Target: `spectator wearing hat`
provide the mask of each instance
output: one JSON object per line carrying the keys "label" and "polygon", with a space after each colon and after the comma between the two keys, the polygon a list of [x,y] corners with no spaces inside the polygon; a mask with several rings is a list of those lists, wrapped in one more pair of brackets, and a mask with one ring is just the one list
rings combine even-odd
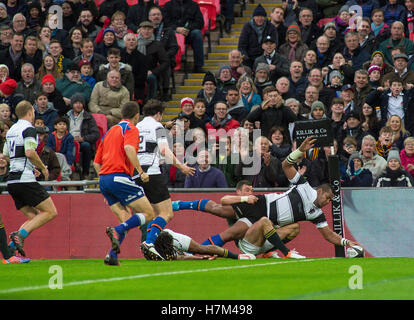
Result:
{"label": "spectator wearing hat", "polygon": [[309,119],[312,120],[319,120],[323,118],[326,118],[326,108],[324,104],[320,101],[316,100],[318,101],[313,102],[311,107],[311,111],[309,115]]}
{"label": "spectator wearing hat", "polygon": [[257,90],[257,94],[262,97],[263,91],[265,87],[273,85],[273,83],[270,78],[270,71],[269,64],[261,62],[258,62],[255,71],[254,84]]}
{"label": "spectator wearing hat", "polygon": [[397,115],[403,120],[405,128],[410,132],[414,132],[414,111],[412,107],[413,99],[414,87],[409,90],[405,90],[403,86],[403,81],[397,77],[393,77],[390,81],[390,89],[387,90],[382,87],[379,87],[370,93],[366,98],[366,103],[374,108],[378,106],[380,107],[380,112],[381,118],[380,123],[381,127],[387,123],[387,119],[393,115]]}
{"label": "spectator wearing hat", "polygon": [[56,81],[54,77],[50,74],[46,74],[42,79],[41,84],[41,89],[45,94],[46,92],[49,102],[53,103],[53,107],[58,111],[59,116],[64,115],[66,114],[69,109],[68,105],[66,105],[66,104],[61,93],[56,87]]}
{"label": "spectator wearing hat", "polygon": [[35,117],[43,119],[44,124],[49,130],[51,133],[54,129],[54,122],[57,117],[58,117],[58,113],[54,107],[52,102],[49,102],[48,98],[46,93],[42,92],[39,92],[35,98],[35,102],[33,106],[35,111]]}
{"label": "spectator wearing hat", "polygon": [[391,52],[393,48],[397,47],[401,47],[405,48],[405,53],[409,56],[414,55],[414,46],[412,41],[404,36],[404,31],[405,27],[403,23],[399,21],[395,21],[391,26],[391,36],[379,44],[378,50],[383,52],[385,57],[385,62],[390,65],[393,65],[393,58]]}
{"label": "spectator wearing hat", "polygon": [[93,76],[93,71],[92,66],[89,60],[85,59],[81,60],[80,60],[78,64],[80,69],[81,74],[81,78],[82,80],[90,85],[92,89],[95,85],[97,81],[96,80]]}
{"label": "spectator wearing hat", "polygon": [[375,181],[373,185],[375,187],[414,187],[414,179],[404,168],[401,164],[401,160],[399,154],[399,149],[392,149],[389,153],[387,159],[387,165],[385,170]]}
{"label": "spectator wearing hat", "polygon": [[360,117],[359,113],[354,112],[350,112],[348,113],[347,113],[344,120],[345,120],[344,128],[342,132],[341,136],[344,137],[350,136],[355,138],[357,140],[358,146],[360,146],[362,141],[362,139],[366,134],[362,129],[360,121]]}
{"label": "spectator wearing hat", "polygon": [[169,68],[170,59],[161,42],[155,41],[154,32],[154,27],[152,23],[148,21],[145,21],[140,24],[140,26],[137,39],[138,43],[137,50],[141,52],[145,56],[147,61],[146,63],[148,67],[147,77],[148,91],[147,98],[152,99],[156,98],[158,86],[158,79],[162,73],[166,72]]}
{"label": "spectator wearing hat", "polygon": [[340,97],[343,99],[344,103],[344,113],[346,114],[350,112],[354,112],[359,113],[360,111],[356,105],[354,100],[355,94],[355,89],[351,84],[347,84],[342,87]]}
{"label": "spectator wearing hat", "polygon": [[385,57],[383,52],[376,50],[378,51],[374,51],[371,55],[371,59],[363,64],[363,69],[364,69],[368,70],[371,65],[376,65],[382,68],[381,73],[382,77],[383,75],[388,73],[394,71],[394,69],[392,65],[388,65],[385,61]]}
{"label": "spectator wearing hat", "polygon": [[111,27],[106,27],[106,28],[102,30],[102,35],[100,40],[98,43],[98,36],[96,40],[95,52],[105,57],[107,57],[107,53],[109,49],[114,48],[119,48],[115,35],[115,30]]}
{"label": "spectator wearing hat", "polygon": [[69,106],[71,97],[76,93],[81,93],[84,97],[86,101],[89,101],[90,96],[92,91],[92,87],[81,79],[81,75],[79,65],[73,62],[68,66],[64,77],[56,80],[56,87],[61,93],[66,104]]}
{"label": "spectator wearing hat", "polygon": [[203,98],[206,102],[206,113],[209,118],[213,117],[214,113],[214,105],[219,101],[225,101],[225,95],[219,90],[217,90],[217,84],[216,80],[214,76],[211,72],[207,72],[204,77],[202,83],[203,89],[200,90],[197,95],[197,98]]}
{"label": "spectator wearing hat", "polygon": [[7,11],[6,5],[2,2],[0,4],[0,25],[9,25],[11,21],[10,17],[8,16]]}
{"label": "spectator wearing hat", "polygon": [[341,177],[341,187],[372,187],[373,179],[371,171],[363,167],[364,164],[363,159],[359,152],[353,152],[349,157],[347,168],[345,173]]}
{"label": "spectator wearing hat", "polygon": [[133,33],[129,33],[125,35],[124,40],[125,48],[121,48],[121,62],[131,65],[134,78],[134,99],[142,102],[145,98],[145,89],[147,78],[148,68],[146,56],[137,50],[138,43],[137,38]]}
{"label": "spectator wearing hat", "polygon": [[69,119],[69,131],[74,138],[75,141],[79,142],[80,146],[81,162],[81,180],[87,179],[89,175],[90,163],[95,149],[95,145],[99,137],[99,130],[95,120],[91,114],[84,109],[87,106],[86,101],[83,95],[78,92],[71,97],[71,110],[66,114]]}
{"label": "spectator wearing hat", "polygon": [[276,51],[276,40],[269,35],[263,39],[262,47],[263,51],[262,55],[256,58],[253,66],[253,70],[256,70],[259,63],[264,63],[268,65],[270,73],[269,78],[274,83],[281,77],[289,75],[289,68],[288,70],[289,60],[285,56],[281,54]]}
{"label": "spectator wearing hat", "polygon": [[242,53],[243,57],[243,63],[249,67],[249,68],[253,68],[253,65],[256,59],[263,54],[263,50],[262,45],[263,39],[265,39],[269,36],[274,39],[275,43],[278,43],[278,33],[276,27],[267,19],[267,15],[265,10],[260,3],[254,10],[252,15],[252,19],[243,26],[239,39],[238,46],[238,50]]}
{"label": "spectator wearing hat", "polygon": [[[46,145],[46,142],[50,131],[48,127],[36,127],[36,129],[38,140],[38,145],[36,151],[42,162],[47,166],[49,174],[48,180],[50,181],[57,180],[60,174],[61,170],[60,164],[55,152],[53,149]],[[36,177],[36,181],[43,181],[46,179],[41,172],[40,175]]]}
{"label": "spectator wearing hat", "polygon": [[343,85],[343,81],[344,77],[341,72],[337,70],[333,70],[333,71],[329,73],[329,85],[326,87],[328,87],[335,90],[336,94],[336,97],[340,97],[342,90]]}
{"label": "spectator wearing hat", "polygon": [[369,84],[374,90],[381,86],[382,74],[382,69],[380,66],[376,65],[372,65],[368,68]]}
{"label": "spectator wearing hat", "polygon": [[204,60],[203,37],[201,30],[204,28],[204,19],[199,6],[197,2],[190,0],[186,0],[182,1],[178,0],[171,0],[164,5],[163,10],[165,26],[170,28],[185,37],[185,43],[190,44],[193,49],[194,55],[194,67],[193,71],[196,73],[203,73]]}
{"label": "spectator wearing hat", "polygon": [[280,54],[287,58],[289,62],[296,60],[302,61],[306,53],[309,48],[306,44],[302,42],[302,38],[301,31],[300,27],[295,23],[293,23],[287,28],[286,39],[285,43],[279,47]]}
{"label": "spectator wearing hat", "polygon": [[408,57],[405,53],[401,53],[393,56],[393,61],[394,69],[393,71],[386,74],[384,76],[382,80],[382,86],[389,87],[389,83],[390,79],[397,76],[398,77],[403,81],[403,85],[407,90],[407,84],[414,84],[414,71],[410,70],[409,71],[407,67],[408,65]]}
{"label": "spectator wearing hat", "polygon": [[[343,39],[339,36],[338,36],[336,27],[335,22],[331,21],[326,24],[325,25],[323,29],[323,35],[324,35],[328,38],[329,42],[329,49],[332,55],[343,50],[342,49],[344,45]],[[317,39],[312,42],[311,47],[311,48],[315,48]]]}
{"label": "spectator wearing hat", "polygon": [[35,69],[33,65],[29,63],[24,63],[21,68],[21,80],[17,84],[16,91],[15,89],[14,94],[18,94],[22,95],[23,99],[28,101],[33,104],[35,101],[37,93],[40,91],[41,84],[40,81],[35,78]]}
{"label": "spectator wearing hat", "polygon": [[314,16],[318,10],[313,10],[310,8],[301,6],[298,15],[299,27],[301,31],[301,41],[309,47],[310,47],[311,43],[316,39],[324,32],[320,29],[315,22],[319,18]]}
{"label": "spectator wearing hat", "polygon": [[217,79],[217,89],[223,92],[224,96],[226,94],[229,87],[232,87],[236,85],[236,80],[232,77],[231,70],[230,66],[225,65],[220,67]]}
{"label": "spectator wearing hat", "polygon": [[121,76],[119,72],[115,70],[112,70],[108,72],[106,80],[98,82],[97,83],[92,91],[89,103],[89,111],[92,113],[98,113],[105,114],[107,118],[107,124],[109,128],[118,123],[122,119],[121,108],[122,105],[130,100],[130,94],[128,90],[121,82]]}
{"label": "spectator wearing hat", "polygon": [[120,49],[116,48],[110,48],[107,53],[107,58],[108,64],[103,64],[99,67],[99,71],[95,76],[97,82],[105,80],[108,72],[111,70],[115,70],[120,72],[122,85],[123,85],[129,90],[131,97],[134,91],[134,77],[132,71],[132,67],[128,64],[121,62],[121,53]]}

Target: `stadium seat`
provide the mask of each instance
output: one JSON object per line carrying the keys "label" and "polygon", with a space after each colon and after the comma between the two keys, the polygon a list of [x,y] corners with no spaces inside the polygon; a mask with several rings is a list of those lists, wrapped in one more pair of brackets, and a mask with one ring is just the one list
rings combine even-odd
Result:
{"label": "stadium seat", "polygon": [[74,143],[74,149],[75,163],[79,163],[80,161],[80,144],[79,142],[75,140]]}
{"label": "stadium seat", "polygon": [[317,24],[317,25],[319,28],[323,28],[327,23],[332,21],[334,19],[332,18],[322,18],[324,19],[320,19]]}
{"label": "stadium seat", "polygon": [[102,138],[105,134],[107,130],[107,119],[105,115],[104,114],[92,113],[92,115],[94,118],[97,124],[100,134],[100,136],[97,142],[96,143],[96,147],[98,147],[100,143]]}
{"label": "stadium seat", "polygon": [[105,1],[103,0],[95,0],[95,3],[98,9],[99,9],[101,3]]}
{"label": "stadium seat", "polygon": [[138,0],[127,0],[128,5],[131,6],[138,4]]}
{"label": "stadium seat", "polygon": [[157,6],[163,7],[165,4],[166,3],[170,1],[171,0],[159,0],[155,2],[159,5]]}
{"label": "stadium seat", "polygon": [[196,2],[198,3],[203,14],[203,9],[207,11],[207,15],[209,20],[210,20],[210,30],[215,30],[217,26],[217,14],[218,16],[216,5],[214,0],[197,0]]}

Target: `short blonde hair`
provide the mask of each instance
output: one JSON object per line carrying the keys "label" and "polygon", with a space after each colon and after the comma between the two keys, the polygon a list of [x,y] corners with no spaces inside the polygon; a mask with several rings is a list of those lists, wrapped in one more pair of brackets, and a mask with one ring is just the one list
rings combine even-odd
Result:
{"label": "short blonde hair", "polygon": [[29,111],[33,110],[33,106],[29,101],[25,100],[23,100],[17,104],[15,112],[19,120],[20,119],[24,117],[28,114]]}
{"label": "short blonde hair", "polygon": [[404,140],[404,146],[405,148],[407,144],[414,142],[414,137],[410,137],[412,136],[408,137]]}

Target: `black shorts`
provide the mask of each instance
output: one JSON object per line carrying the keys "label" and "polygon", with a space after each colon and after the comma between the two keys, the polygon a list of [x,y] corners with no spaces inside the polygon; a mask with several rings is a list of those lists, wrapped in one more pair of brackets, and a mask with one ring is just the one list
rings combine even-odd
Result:
{"label": "black shorts", "polygon": [[151,204],[156,204],[166,200],[170,199],[170,196],[167,185],[165,181],[165,177],[161,173],[156,175],[149,175],[149,181],[145,183],[142,182],[141,178],[137,178],[134,180],[137,185],[141,186],[144,190],[146,196]]}
{"label": "black shorts", "polygon": [[35,207],[39,204],[45,200],[50,197],[49,193],[45,190],[46,189],[37,182],[30,182],[26,183],[12,183],[7,185],[7,189],[9,193],[12,197],[15,203],[16,208],[19,210],[25,206]]}

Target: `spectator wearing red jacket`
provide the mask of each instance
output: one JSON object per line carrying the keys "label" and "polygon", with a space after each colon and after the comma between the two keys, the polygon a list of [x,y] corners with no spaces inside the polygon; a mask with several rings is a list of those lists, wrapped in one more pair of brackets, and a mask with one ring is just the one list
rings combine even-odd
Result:
{"label": "spectator wearing red jacket", "polygon": [[[214,115],[212,119],[205,125],[209,138],[212,134],[216,134],[216,140],[218,141],[219,137],[225,133],[231,136],[234,130],[240,127],[240,123],[232,118],[228,113],[228,105],[224,102],[217,102],[214,106]],[[219,129],[225,129],[224,130]]]}

